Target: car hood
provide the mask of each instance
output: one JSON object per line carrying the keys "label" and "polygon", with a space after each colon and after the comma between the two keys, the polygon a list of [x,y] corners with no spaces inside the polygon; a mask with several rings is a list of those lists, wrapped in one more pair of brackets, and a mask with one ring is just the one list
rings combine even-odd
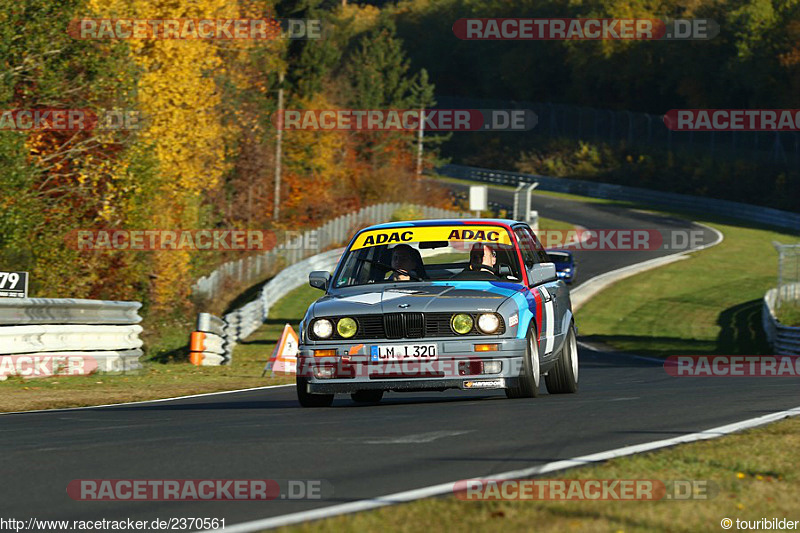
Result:
{"label": "car hood", "polygon": [[361,314],[399,312],[417,312],[496,311],[505,300],[522,289],[522,285],[501,282],[471,281],[469,282],[441,282],[389,284],[384,286],[371,285],[338,289],[315,302],[311,311],[313,317]]}

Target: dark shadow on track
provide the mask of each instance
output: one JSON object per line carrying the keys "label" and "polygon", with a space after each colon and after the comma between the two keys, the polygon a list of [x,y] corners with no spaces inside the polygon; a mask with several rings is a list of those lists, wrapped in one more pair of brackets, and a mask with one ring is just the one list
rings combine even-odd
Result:
{"label": "dark shadow on track", "polygon": [[703,340],[679,337],[622,335],[601,335],[581,336],[580,341],[609,346],[629,347],[628,352],[650,357],[663,358],[675,355],[759,355],[772,353],[761,325],[762,299],[755,299],[726,309],[719,314],[716,323],[722,329],[715,340]]}
{"label": "dark shadow on track", "polygon": [[717,323],[722,329],[716,340],[716,353],[731,355],[759,355],[772,353],[762,326],[762,314],[763,300],[755,299],[724,310],[718,317]]}
{"label": "dark shadow on track", "polygon": [[648,357],[663,358],[673,355],[699,355],[716,353],[717,341],[705,341],[678,337],[622,335],[593,335],[580,338],[588,343],[598,343],[611,346],[632,346],[632,348],[625,351]]}

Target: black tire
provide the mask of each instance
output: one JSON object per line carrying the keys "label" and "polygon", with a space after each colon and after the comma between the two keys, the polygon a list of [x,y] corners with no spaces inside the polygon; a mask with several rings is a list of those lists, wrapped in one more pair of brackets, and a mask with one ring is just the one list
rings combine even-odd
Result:
{"label": "black tire", "polygon": [[548,373],[545,377],[545,380],[548,392],[552,394],[575,393],[578,391],[578,354],[574,324],[570,323],[569,331],[565,340],[557,361],[555,365]]}
{"label": "black tire", "polygon": [[307,392],[306,386],[308,382],[308,378],[304,377],[296,377],[296,387],[298,400],[302,407],[328,407],[332,405],[334,397],[334,394],[311,394]]}
{"label": "black tire", "polygon": [[510,399],[523,398],[534,398],[539,396],[540,392],[541,377],[538,344],[536,337],[536,331],[532,323],[528,330],[526,352],[522,362],[517,386],[505,389],[506,395]]}
{"label": "black tire", "polygon": [[353,401],[359,403],[376,404],[380,402],[383,396],[384,392],[383,390],[362,390],[350,394]]}

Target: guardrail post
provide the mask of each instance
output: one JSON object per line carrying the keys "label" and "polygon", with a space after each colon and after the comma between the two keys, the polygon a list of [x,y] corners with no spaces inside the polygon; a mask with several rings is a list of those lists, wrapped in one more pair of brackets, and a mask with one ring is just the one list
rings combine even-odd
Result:
{"label": "guardrail post", "polygon": [[512,216],[513,220],[520,220],[518,216],[519,196],[521,191],[527,184],[527,183],[520,181],[517,187],[514,192],[513,207],[513,214]]}

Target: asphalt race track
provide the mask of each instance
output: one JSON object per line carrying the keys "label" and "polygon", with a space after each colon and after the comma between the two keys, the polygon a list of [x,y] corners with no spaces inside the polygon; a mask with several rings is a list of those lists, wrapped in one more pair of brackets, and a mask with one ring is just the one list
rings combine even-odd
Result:
{"label": "asphalt race track", "polygon": [[[694,432],[800,405],[799,380],[792,378],[676,378],[668,376],[660,363],[624,355],[603,353],[581,348],[580,391],[577,395],[543,396],[537,399],[507,400],[501,391],[389,394],[379,406],[361,406],[342,396],[328,409],[300,409],[292,386],[106,408],[0,415],[0,470],[4,477],[0,505],[4,518],[77,520],[116,519],[152,520],[179,517],[226,518],[226,525],[359,500],[466,478],[481,477],[558,460]],[[210,479],[323,479],[333,487],[334,497],[323,500],[252,502],[240,501],[214,502],[74,501],[65,490],[74,479]],[[535,206],[542,216],[575,222],[588,228],[632,228],[691,229],[685,222],[639,213],[612,206],[538,197]],[[579,282],[597,274],[675,251],[661,249],[652,251],[578,251]],[[506,192],[493,190],[491,201],[501,201]],[[704,242],[714,241],[715,235],[707,230]]]}

